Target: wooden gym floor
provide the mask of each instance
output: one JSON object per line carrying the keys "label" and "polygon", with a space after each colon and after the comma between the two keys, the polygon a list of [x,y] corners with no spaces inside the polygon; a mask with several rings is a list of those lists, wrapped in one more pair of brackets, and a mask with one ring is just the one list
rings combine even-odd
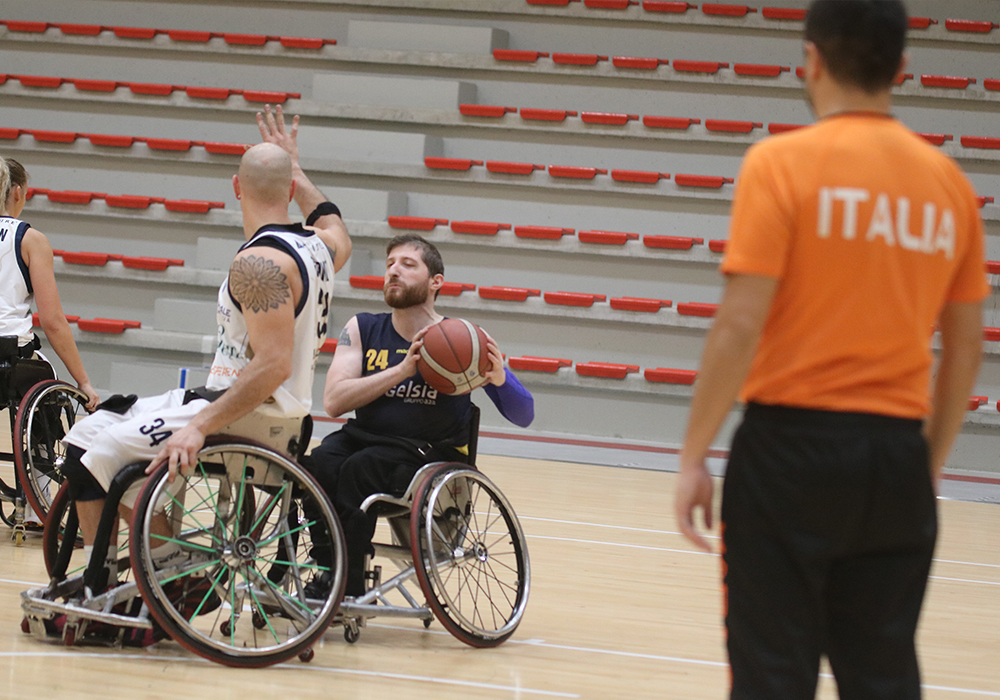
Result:
{"label": "wooden gym floor", "polygon": [[[695,552],[676,531],[672,510],[674,474],[668,473],[527,459],[483,456],[479,465],[511,500],[528,537],[533,577],[526,616],[512,640],[493,650],[467,648],[434,623],[428,631],[415,621],[372,620],[355,646],[345,643],[339,626],[329,629],[311,664],[294,662],[264,670],[233,670],[204,661],[168,640],[143,650],[72,648],[40,642],[20,632],[20,591],[45,580],[39,537],[30,537],[23,547],[14,547],[4,526],[0,540],[0,698],[212,698],[218,700],[284,697],[407,698],[664,698],[713,699],[726,697],[728,677],[721,620],[720,563],[718,556]],[[927,699],[1000,698],[1000,507],[994,504],[941,500],[942,530],[918,639]],[[836,698],[833,680],[822,677],[819,698]]]}

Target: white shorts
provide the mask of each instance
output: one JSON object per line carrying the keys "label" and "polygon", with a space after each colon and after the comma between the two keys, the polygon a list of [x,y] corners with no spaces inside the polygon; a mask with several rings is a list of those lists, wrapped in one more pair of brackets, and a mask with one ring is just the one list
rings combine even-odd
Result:
{"label": "white shorts", "polygon": [[[139,399],[123,414],[99,410],[76,423],[63,440],[86,451],[81,461],[107,492],[114,477],[126,466],[138,462],[150,462],[161,450],[164,442],[176,431],[187,425],[195,415],[209,404],[208,400],[197,398],[184,405],[185,389],[174,389],[162,395]],[[222,433],[251,438],[286,454],[289,440],[297,436],[303,417],[281,418],[264,415],[254,411],[223,429]],[[121,501],[122,505],[132,508],[141,486],[139,482],[127,490]]]}

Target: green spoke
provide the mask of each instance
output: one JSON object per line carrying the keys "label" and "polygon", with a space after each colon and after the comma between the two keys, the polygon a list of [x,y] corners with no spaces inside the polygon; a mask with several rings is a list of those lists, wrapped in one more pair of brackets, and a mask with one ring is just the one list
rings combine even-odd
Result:
{"label": "green spoke", "polygon": [[250,530],[251,533],[256,532],[257,528],[272,511],[279,501],[281,496],[287,488],[289,484],[285,483],[278,492],[271,497],[270,502],[266,508],[263,508],[261,514],[253,524]]}
{"label": "green spoke", "polygon": [[217,550],[206,546],[193,543],[189,541],[151,533],[149,536],[151,540],[155,539],[165,543],[176,543],[185,548],[193,549],[215,554],[217,553]]}
{"label": "green spoke", "polygon": [[159,580],[160,585],[171,582],[178,579],[183,578],[191,574],[208,569],[222,562],[221,558],[214,560],[190,569],[187,569],[170,577]]}
{"label": "green spoke", "polygon": [[[205,500],[212,499],[211,507],[214,512],[218,512],[217,502],[215,498],[215,493],[209,486],[208,491],[208,495]],[[207,485],[208,483],[208,475],[205,470],[203,461],[199,460],[198,463],[198,470],[200,471],[203,482]]]}
{"label": "green spoke", "polygon": [[215,593],[215,589],[219,581],[226,572],[228,567],[224,566],[219,568],[219,572],[212,581],[212,585],[207,592],[192,615],[188,622],[192,622],[199,614],[201,610],[210,597]]}
{"label": "green spoke", "polygon": [[250,595],[257,607],[257,610],[264,620],[269,630],[274,638],[276,644],[280,644],[280,639],[272,625],[270,619],[264,610],[262,605],[257,597],[249,580],[245,573],[240,572],[242,575]]}
{"label": "green spoke", "polygon": [[256,557],[255,561],[278,565],[293,566],[302,569],[306,569],[326,572],[327,571],[331,571],[331,568],[315,564],[305,564],[275,559],[270,559],[263,557]]}
{"label": "green spoke", "polygon": [[310,521],[295,528],[287,531],[287,533],[283,532],[274,535],[265,540],[263,540],[257,543],[258,548],[267,546],[279,538],[287,534],[290,535],[304,530],[314,525],[318,521]]}
{"label": "green spoke", "polygon": [[[166,492],[170,499],[175,505],[177,507],[181,509],[181,512],[190,517],[198,527],[199,530],[209,533],[212,539],[218,542],[218,538],[211,534],[211,530],[205,527],[198,519],[193,512],[189,510],[172,494]],[[216,505],[215,512],[215,517],[221,519],[221,518]]]}
{"label": "green spoke", "polygon": [[294,597],[288,595],[278,586],[265,576],[262,577],[265,582],[275,593],[278,598],[294,603],[297,606],[301,608],[306,612],[311,614],[312,612],[311,608],[304,604]]}

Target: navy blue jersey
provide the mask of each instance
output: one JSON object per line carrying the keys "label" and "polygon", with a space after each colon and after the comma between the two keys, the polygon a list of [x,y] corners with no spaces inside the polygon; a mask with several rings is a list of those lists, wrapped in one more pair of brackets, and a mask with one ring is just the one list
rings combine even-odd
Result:
{"label": "navy blue jersey", "polygon": [[[447,442],[460,446],[467,444],[469,424],[471,417],[471,400],[469,395],[451,396],[441,394],[427,384],[417,372],[367,405],[355,410],[358,427],[372,433],[410,438],[433,443]],[[402,337],[393,327],[391,313],[376,314],[360,313],[356,316],[363,350],[362,376],[368,376],[396,365],[404,360],[411,343]]]}

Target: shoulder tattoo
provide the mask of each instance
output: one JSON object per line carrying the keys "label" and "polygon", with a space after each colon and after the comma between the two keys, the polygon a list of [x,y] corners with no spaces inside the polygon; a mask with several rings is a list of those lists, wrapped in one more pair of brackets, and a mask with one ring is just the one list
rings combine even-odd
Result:
{"label": "shoulder tattoo", "polygon": [[349,332],[347,327],[345,326],[342,331],[339,337],[338,342],[338,346],[351,346],[352,344]]}
{"label": "shoulder tattoo", "polygon": [[229,280],[230,289],[233,295],[244,306],[255,312],[260,312],[278,308],[291,297],[291,291],[286,276],[278,265],[263,257],[248,255],[234,261],[230,269]]}

